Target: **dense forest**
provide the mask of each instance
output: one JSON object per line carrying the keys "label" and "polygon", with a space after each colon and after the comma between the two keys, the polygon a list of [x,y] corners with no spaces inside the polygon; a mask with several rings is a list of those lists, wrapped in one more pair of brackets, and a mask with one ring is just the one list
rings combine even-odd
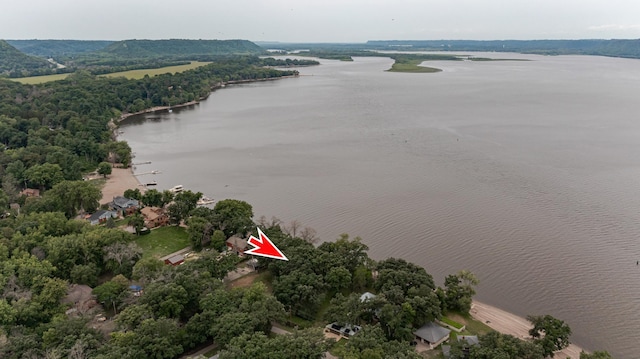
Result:
{"label": "dense forest", "polygon": [[[86,70],[93,74],[99,74],[145,68],[156,68],[183,64],[192,61],[217,61],[225,58],[242,55],[258,55],[267,54],[264,49],[247,40],[193,40],[174,39],[170,40],[127,40],[115,42],[101,41],[53,40],[13,40],[0,42],[0,77],[22,77],[74,72],[78,70]],[[43,59],[20,52],[16,47],[40,57],[52,58],[64,67],[57,67]]]}
{"label": "dense forest", "polygon": [[26,54],[46,58],[69,58],[77,55],[102,50],[115,41],[95,40],[5,40],[11,45]]}

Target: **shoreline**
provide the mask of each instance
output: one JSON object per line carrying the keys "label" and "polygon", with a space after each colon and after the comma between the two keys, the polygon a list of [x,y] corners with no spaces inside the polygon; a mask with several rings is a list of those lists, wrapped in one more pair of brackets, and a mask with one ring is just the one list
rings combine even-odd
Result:
{"label": "shoreline", "polygon": [[[470,313],[473,318],[485,324],[494,330],[503,334],[508,334],[513,336],[522,340],[526,340],[530,338],[528,332],[532,325],[524,318],[491,305],[473,299]],[[113,172],[108,178],[102,190],[103,195],[100,204],[109,203],[114,196],[122,195],[126,189],[139,188],[143,194],[146,189],[135,175],[132,168],[113,168]],[[564,359],[566,358],[579,359],[581,353],[584,349],[572,343],[566,348],[561,351],[555,352],[556,357]]]}
{"label": "shoreline", "polygon": [[[530,338],[528,332],[532,327],[531,323],[524,318],[490,305],[473,300],[470,313],[473,318],[482,322],[494,330],[503,334],[508,334],[520,339],[525,340]],[[566,348],[560,351],[555,352],[555,357],[565,359],[563,358],[579,359],[581,353],[584,349],[572,343]]]}
{"label": "shoreline", "polygon": [[[508,334],[523,340],[530,338],[528,332],[532,325],[524,318],[490,305],[474,300],[472,306],[470,313],[473,318],[482,322],[494,330],[503,334]],[[132,167],[126,168],[114,168],[112,173],[108,178],[102,190],[103,195],[100,204],[111,202],[113,196],[122,195],[126,189],[139,188],[143,194],[146,189],[135,175]],[[216,84],[206,96],[198,100],[174,106],[158,106],[134,113],[127,113],[122,115],[117,119],[112,120],[114,135],[117,139],[117,124],[131,116],[165,110],[172,108],[186,107],[197,104],[202,100],[207,99],[211,92],[223,88],[228,85],[254,82],[261,81],[268,81],[277,80],[285,78],[293,78],[299,76],[287,76],[284,77],[261,79],[230,81]],[[558,358],[563,358],[579,359],[581,351],[585,350],[574,344],[570,344],[568,347],[555,353]]]}
{"label": "shoreline", "polygon": [[113,139],[117,141],[118,133],[118,128],[120,123],[130,117],[138,115],[160,111],[164,111],[175,108],[180,108],[197,105],[202,101],[208,99],[212,92],[224,88],[228,85],[251,83],[256,82],[273,81],[282,79],[295,78],[301,76],[299,75],[294,75],[268,78],[237,80],[232,80],[218,83],[211,87],[210,91],[207,95],[195,100],[184,103],[171,106],[156,106],[143,110],[131,113],[122,113],[118,118],[114,118],[109,121],[108,125],[112,132]]}
{"label": "shoreline", "polygon": [[112,172],[106,179],[105,183],[101,190],[102,196],[99,202],[100,205],[108,203],[112,201],[115,196],[122,196],[127,189],[134,189],[138,188],[143,194],[146,190],[146,186],[143,186],[142,184],[134,173],[132,167],[126,168],[121,168],[113,167]]}

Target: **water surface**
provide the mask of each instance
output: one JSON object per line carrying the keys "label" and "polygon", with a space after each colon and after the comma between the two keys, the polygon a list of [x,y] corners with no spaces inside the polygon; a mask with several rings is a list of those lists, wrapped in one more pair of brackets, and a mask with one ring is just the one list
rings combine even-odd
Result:
{"label": "water surface", "polygon": [[640,330],[640,254],[640,120],[640,60],[579,56],[550,57],[508,54],[478,54],[482,56],[527,58],[533,61],[460,62],[436,61],[427,64],[445,70],[434,74],[384,73],[393,61],[386,58],[357,58],[353,63],[323,60],[321,66],[302,68],[300,78],[233,86],[214,92],[208,100],[190,108],[142,116],[122,126],[123,138],[133,147],[138,162],[152,161],[152,165],[137,165],[136,172],[163,171],[154,177],[160,190],[180,184],[216,199],[233,198],[249,201],[257,214],[289,221],[295,219],[317,230],[322,240],[333,240],[343,233],[362,236],[373,258],[401,257],[424,266],[441,285],[445,276],[461,269],[471,269],[481,279],[477,299],[520,315],[551,314],[568,322],[573,331],[572,341],[586,348],[607,350],[617,358],[636,358],[640,343],[633,339]]}

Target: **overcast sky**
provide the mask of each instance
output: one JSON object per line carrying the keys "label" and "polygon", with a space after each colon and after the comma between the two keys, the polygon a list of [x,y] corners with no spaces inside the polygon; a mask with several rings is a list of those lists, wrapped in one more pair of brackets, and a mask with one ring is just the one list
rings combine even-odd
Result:
{"label": "overcast sky", "polygon": [[533,39],[640,38],[640,0],[634,0],[223,0],[0,0],[0,39],[100,39],[104,40],[181,38],[200,39],[246,39],[254,41],[308,42],[363,42],[369,40],[412,39]]}

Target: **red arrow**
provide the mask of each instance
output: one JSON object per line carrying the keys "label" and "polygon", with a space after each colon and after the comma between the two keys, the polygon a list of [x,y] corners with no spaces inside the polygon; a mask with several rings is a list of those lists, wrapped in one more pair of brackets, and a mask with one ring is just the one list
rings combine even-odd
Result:
{"label": "red arrow", "polygon": [[259,228],[257,228],[260,240],[252,235],[247,242],[255,248],[245,251],[244,254],[250,254],[275,259],[283,260],[288,261],[288,259]]}

